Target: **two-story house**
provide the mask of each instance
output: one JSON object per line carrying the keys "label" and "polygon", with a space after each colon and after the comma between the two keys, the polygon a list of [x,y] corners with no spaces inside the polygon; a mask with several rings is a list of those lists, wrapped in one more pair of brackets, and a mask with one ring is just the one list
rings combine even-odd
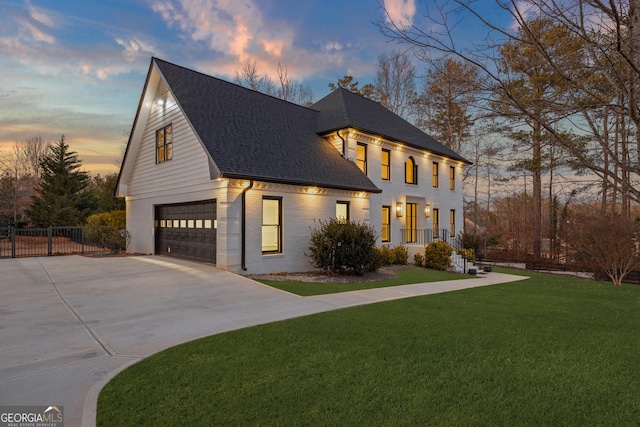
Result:
{"label": "two-story house", "polygon": [[309,244],[310,230],[316,220],[338,217],[371,224],[379,231],[379,245],[407,244],[420,251],[433,234],[445,238],[456,234],[463,223],[462,169],[468,161],[377,103],[343,89],[336,90],[310,107],[299,106],[153,57],[121,168],[116,194],[126,198],[128,229],[131,235],[130,252],[160,254],[204,261],[235,272],[266,273],[277,271],[305,271],[313,268],[304,254]]}

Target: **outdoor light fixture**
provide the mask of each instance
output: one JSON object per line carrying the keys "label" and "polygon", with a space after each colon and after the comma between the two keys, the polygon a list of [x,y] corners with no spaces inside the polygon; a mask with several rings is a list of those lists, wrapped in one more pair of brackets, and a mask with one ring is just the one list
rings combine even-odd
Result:
{"label": "outdoor light fixture", "polygon": [[396,205],[396,216],[398,217],[402,217],[403,215],[403,206],[402,202],[397,202]]}
{"label": "outdoor light fixture", "polygon": [[425,207],[425,217],[428,218],[430,217],[431,209],[431,208],[430,204],[426,204]]}
{"label": "outdoor light fixture", "polygon": [[318,194],[320,193],[320,189],[317,187],[310,187],[306,189],[306,193],[309,194]]}

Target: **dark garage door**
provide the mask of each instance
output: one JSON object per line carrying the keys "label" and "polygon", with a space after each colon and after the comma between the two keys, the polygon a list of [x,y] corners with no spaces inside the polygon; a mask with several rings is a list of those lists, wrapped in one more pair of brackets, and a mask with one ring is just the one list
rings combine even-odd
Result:
{"label": "dark garage door", "polygon": [[155,206],[155,224],[156,254],[161,254],[216,264],[216,200],[198,202]]}

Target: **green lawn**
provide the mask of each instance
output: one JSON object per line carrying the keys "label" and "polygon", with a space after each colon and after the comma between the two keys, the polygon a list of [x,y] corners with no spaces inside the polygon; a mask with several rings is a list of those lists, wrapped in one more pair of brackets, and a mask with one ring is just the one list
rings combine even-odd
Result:
{"label": "green lawn", "polygon": [[250,328],[202,339],[164,351],[122,372],[103,389],[98,404],[98,426],[288,426],[292,425],[345,426],[634,426],[640,423],[640,286],[627,285],[620,287],[558,276],[529,273],[530,280],[356,307]]}
{"label": "green lawn", "polygon": [[397,270],[395,273],[398,277],[391,279],[377,281],[356,283],[324,283],[292,282],[261,280],[258,282],[292,293],[302,296],[308,296],[335,293],[367,289],[431,282],[474,278],[474,276],[419,268]]}

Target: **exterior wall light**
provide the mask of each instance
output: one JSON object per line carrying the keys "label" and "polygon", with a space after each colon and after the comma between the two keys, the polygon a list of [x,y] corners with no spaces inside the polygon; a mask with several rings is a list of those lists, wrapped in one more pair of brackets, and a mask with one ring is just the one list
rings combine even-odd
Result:
{"label": "exterior wall light", "polygon": [[402,217],[403,215],[403,206],[402,202],[397,202],[396,205],[396,216],[398,217]]}
{"label": "exterior wall light", "polygon": [[431,212],[431,208],[430,204],[426,204],[425,207],[425,217],[428,218],[430,217]]}
{"label": "exterior wall light", "polygon": [[306,189],[306,193],[311,194],[316,194],[320,193],[320,189],[317,187],[310,187]]}

